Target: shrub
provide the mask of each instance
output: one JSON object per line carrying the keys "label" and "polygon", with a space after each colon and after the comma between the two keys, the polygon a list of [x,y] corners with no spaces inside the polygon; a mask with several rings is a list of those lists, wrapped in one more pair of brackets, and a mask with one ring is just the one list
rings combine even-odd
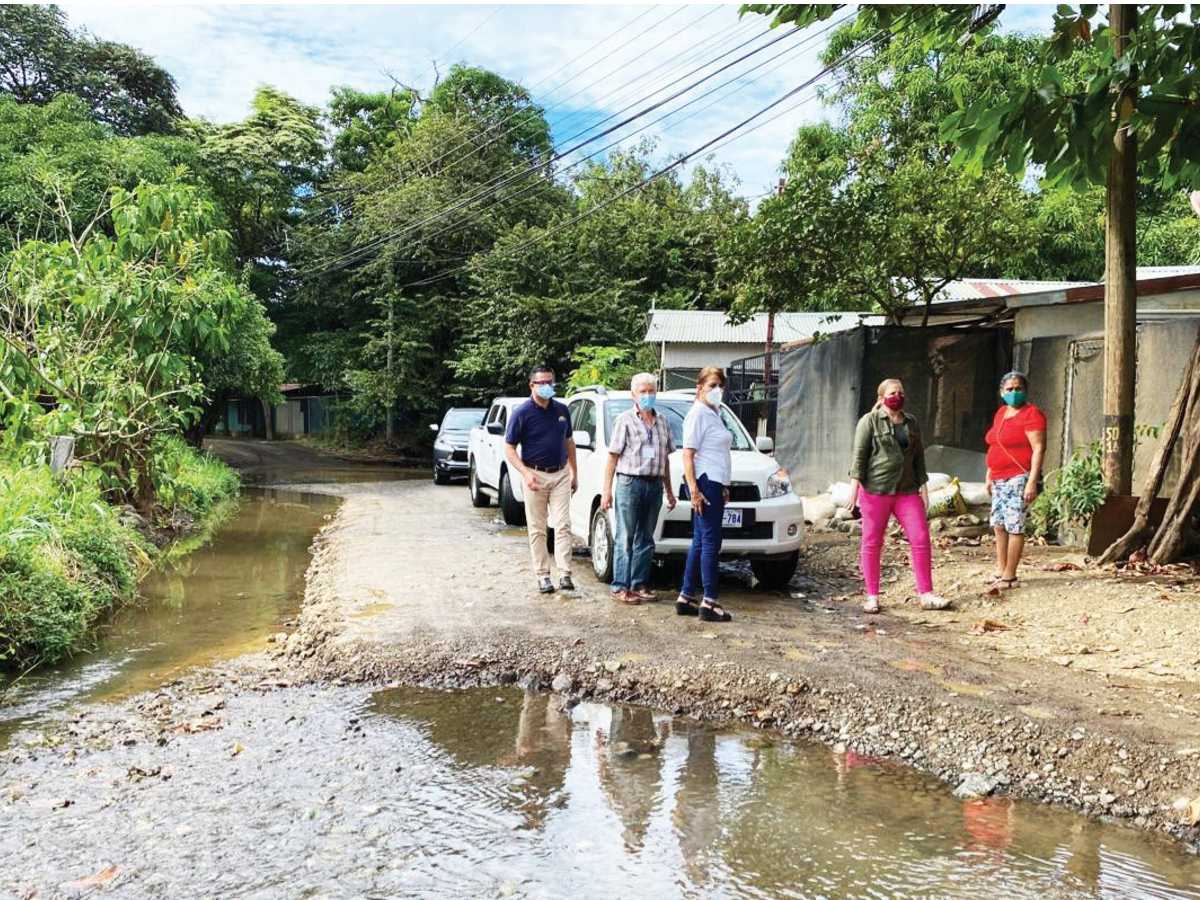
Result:
{"label": "shrub", "polygon": [[1087,526],[1098,508],[1102,505],[1107,495],[1103,474],[1101,445],[1096,441],[1085,448],[1076,449],[1067,465],[1047,476],[1045,489],[1030,508],[1029,529],[1034,536],[1053,537],[1064,524]]}
{"label": "shrub", "polygon": [[237,494],[240,481],[235,472],[222,462],[207,452],[197,450],[177,436],[157,438],[152,451],[156,498],[167,521],[176,521],[181,511],[195,520],[207,516],[218,503]]}
{"label": "shrub", "polygon": [[139,566],[149,561],[148,549],[141,537],[121,522],[117,510],[103,501],[97,472],[77,469],[67,480],[54,477],[46,466],[19,466],[8,460],[0,460],[0,664],[30,664],[61,659],[79,644],[96,617],[135,590]]}

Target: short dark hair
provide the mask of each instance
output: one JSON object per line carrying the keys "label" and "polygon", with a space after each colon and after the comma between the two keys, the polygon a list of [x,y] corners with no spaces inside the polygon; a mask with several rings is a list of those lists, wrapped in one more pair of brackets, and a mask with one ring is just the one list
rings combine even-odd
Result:
{"label": "short dark hair", "polygon": [[543,365],[540,365],[533,368],[530,373],[529,379],[531,383],[535,379],[537,375],[544,373],[554,376],[555,374],[553,369]]}

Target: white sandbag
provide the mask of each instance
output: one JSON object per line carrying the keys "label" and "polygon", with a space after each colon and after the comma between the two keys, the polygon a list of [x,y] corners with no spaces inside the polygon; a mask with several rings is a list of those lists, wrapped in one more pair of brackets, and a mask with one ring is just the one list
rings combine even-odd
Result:
{"label": "white sandbag", "polygon": [[827,521],[833,517],[837,507],[828,493],[801,498],[803,506],[804,519],[807,524],[814,524]]}
{"label": "white sandbag", "polygon": [[951,480],[951,476],[945,473],[934,472],[928,474],[928,488],[930,492],[943,488],[950,484]]}
{"label": "white sandbag", "polygon": [[849,482],[837,482],[830,485],[827,492],[830,496],[835,506],[843,506],[849,501],[850,495],[851,487]]}
{"label": "white sandbag", "polygon": [[969,507],[989,505],[991,501],[984,482],[960,482],[960,489],[964,501]]}

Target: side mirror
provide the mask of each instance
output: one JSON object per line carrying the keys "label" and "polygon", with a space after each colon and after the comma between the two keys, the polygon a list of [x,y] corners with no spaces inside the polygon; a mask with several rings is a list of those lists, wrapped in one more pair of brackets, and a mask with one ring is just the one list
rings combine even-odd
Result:
{"label": "side mirror", "polygon": [[496,435],[500,435],[504,434],[504,426],[498,422],[492,422],[487,424],[486,429],[490,434]]}
{"label": "side mirror", "polygon": [[756,440],[756,448],[761,452],[765,454],[770,454],[774,452],[775,447],[773,439],[767,436],[759,436]]}
{"label": "side mirror", "polygon": [[588,431],[577,430],[572,433],[573,439],[577,449],[592,449],[592,439]]}
{"label": "side mirror", "polygon": [[429,429],[434,432],[439,432],[439,425],[435,423],[432,423],[429,425]]}

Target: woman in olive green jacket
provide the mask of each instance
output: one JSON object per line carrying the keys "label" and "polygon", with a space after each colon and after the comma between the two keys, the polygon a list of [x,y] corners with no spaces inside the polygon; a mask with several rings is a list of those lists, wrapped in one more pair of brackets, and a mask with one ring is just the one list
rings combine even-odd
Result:
{"label": "woman in olive green jacket", "polygon": [[881,554],[886,526],[894,514],[910,543],[911,560],[921,606],[925,609],[945,609],[950,603],[933,592],[931,564],[931,544],[927,518],[928,494],[924,447],[917,418],[904,412],[904,389],[899,379],[887,379],[878,386],[876,406],[859,420],[855,433],[853,458],[850,472],[851,490],[847,508],[859,507],[862,517],[860,559],[866,590],[865,613],[879,613]]}

